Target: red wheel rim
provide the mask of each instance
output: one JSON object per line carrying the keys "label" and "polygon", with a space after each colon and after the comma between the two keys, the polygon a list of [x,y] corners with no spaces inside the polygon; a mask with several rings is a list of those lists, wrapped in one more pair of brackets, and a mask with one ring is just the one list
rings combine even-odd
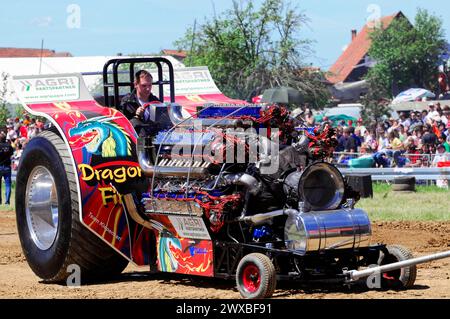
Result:
{"label": "red wheel rim", "polygon": [[[398,270],[394,270],[382,274],[383,279],[384,279],[389,282],[393,282],[398,281],[401,275],[401,269],[396,269]],[[381,264],[384,265],[393,263],[401,261],[399,259],[392,256],[390,256]]]}
{"label": "red wheel rim", "polygon": [[243,272],[243,283],[244,287],[248,292],[252,293],[257,291],[260,286],[261,280],[260,272],[258,268],[255,265],[251,264],[246,266]]}

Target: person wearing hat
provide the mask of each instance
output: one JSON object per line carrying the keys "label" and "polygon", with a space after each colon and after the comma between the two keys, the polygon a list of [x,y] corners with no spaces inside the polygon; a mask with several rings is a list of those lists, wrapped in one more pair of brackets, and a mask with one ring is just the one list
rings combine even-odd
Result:
{"label": "person wearing hat", "polygon": [[432,162],[432,166],[436,167],[439,162],[446,162],[450,161],[450,154],[448,151],[447,153],[445,147],[443,144],[439,144],[436,149],[436,153]]}

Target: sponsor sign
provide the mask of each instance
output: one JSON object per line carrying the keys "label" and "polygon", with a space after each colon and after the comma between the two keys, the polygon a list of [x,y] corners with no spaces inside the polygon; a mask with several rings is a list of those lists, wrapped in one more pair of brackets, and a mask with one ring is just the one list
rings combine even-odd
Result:
{"label": "sponsor sign", "polygon": [[184,238],[195,239],[202,239],[211,240],[207,229],[203,221],[200,217],[182,216],[168,216],[169,219],[180,237]]}
{"label": "sponsor sign", "polygon": [[[177,96],[193,95],[204,94],[221,94],[220,90],[216,86],[207,67],[196,67],[194,68],[188,68],[178,69],[174,70],[174,83],[176,91]],[[169,86],[164,86],[164,96],[170,96]],[[154,79],[158,79],[157,72],[150,70]],[[154,94],[157,90],[156,84],[153,88]],[[163,77],[168,78],[168,73],[165,73]]]}
{"label": "sponsor sign", "polygon": [[80,99],[80,79],[76,76],[55,76],[53,77],[44,77],[38,78],[18,79],[15,81],[16,89],[25,103],[30,102],[36,103],[50,101],[72,101]]}

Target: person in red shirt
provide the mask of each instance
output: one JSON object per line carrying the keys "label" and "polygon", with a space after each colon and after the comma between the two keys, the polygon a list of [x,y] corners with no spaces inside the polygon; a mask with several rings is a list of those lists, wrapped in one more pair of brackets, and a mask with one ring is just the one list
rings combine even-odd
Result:
{"label": "person in red shirt", "polygon": [[419,150],[418,151],[416,147],[413,142],[412,144],[407,145],[407,149],[406,152],[407,152],[406,156],[409,161],[405,166],[406,167],[422,167],[423,163],[423,156]]}
{"label": "person in red shirt", "polygon": [[20,137],[27,138],[28,138],[28,127],[22,124],[19,129]]}

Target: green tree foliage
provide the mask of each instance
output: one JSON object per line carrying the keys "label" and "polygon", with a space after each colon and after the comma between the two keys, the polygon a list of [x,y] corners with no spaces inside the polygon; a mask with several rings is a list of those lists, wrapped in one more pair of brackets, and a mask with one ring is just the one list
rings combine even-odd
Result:
{"label": "green tree foliage", "polygon": [[309,40],[300,40],[299,33],[302,26],[306,24],[307,19],[305,15],[299,13],[283,0],[265,0],[259,8],[255,7],[252,1],[234,0],[231,9],[205,21],[202,25],[188,29],[184,37],[174,43],[180,49],[185,50],[189,53],[185,63],[190,66],[197,66],[204,65],[208,66],[215,81],[224,94],[236,98],[244,99],[267,88],[277,86],[290,86],[300,90],[313,105],[320,106],[326,103],[329,97],[328,92],[322,81],[323,73],[309,71],[302,62],[307,54],[311,53]]}
{"label": "green tree foliage", "polygon": [[368,84],[368,93],[364,97],[362,101],[364,107],[361,111],[361,116],[363,120],[366,125],[374,125],[373,129],[376,128],[377,124],[382,121],[383,117],[388,116],[390,112],[389,104],[389,100],[385,98],[390,94],[386,90],[385,86],[374,78],[369,77],[367,80]]}
{"label": "green tree foliage", "polygon": [[428,13],[426,10],[419,9],[415,18],[414,24],[412,24],[404,17],[394,20],[390,26],[386,29],[380,28],[376,29],[371,33],[372,45],[369,51],[369,56],[377,62],[375,66],[369,72],[368,77],[383,87],[390,94],[395,95],[403,90],[413,87],[421,87],[434,90],[437,85],[437,78],[439,61],[439,57],[445,48],[446,42],[441,19]]}
{"label": "green tree foliage", "polygon": [[0,90],[0,126],[4,126],[6,124],[7,120],[10,116],[9,112],[7,108],[7,100],[6,100],[8,92],[8,85],[7,87],[9,75],[3,72],[0,76],[0,81],[1,85]]}

